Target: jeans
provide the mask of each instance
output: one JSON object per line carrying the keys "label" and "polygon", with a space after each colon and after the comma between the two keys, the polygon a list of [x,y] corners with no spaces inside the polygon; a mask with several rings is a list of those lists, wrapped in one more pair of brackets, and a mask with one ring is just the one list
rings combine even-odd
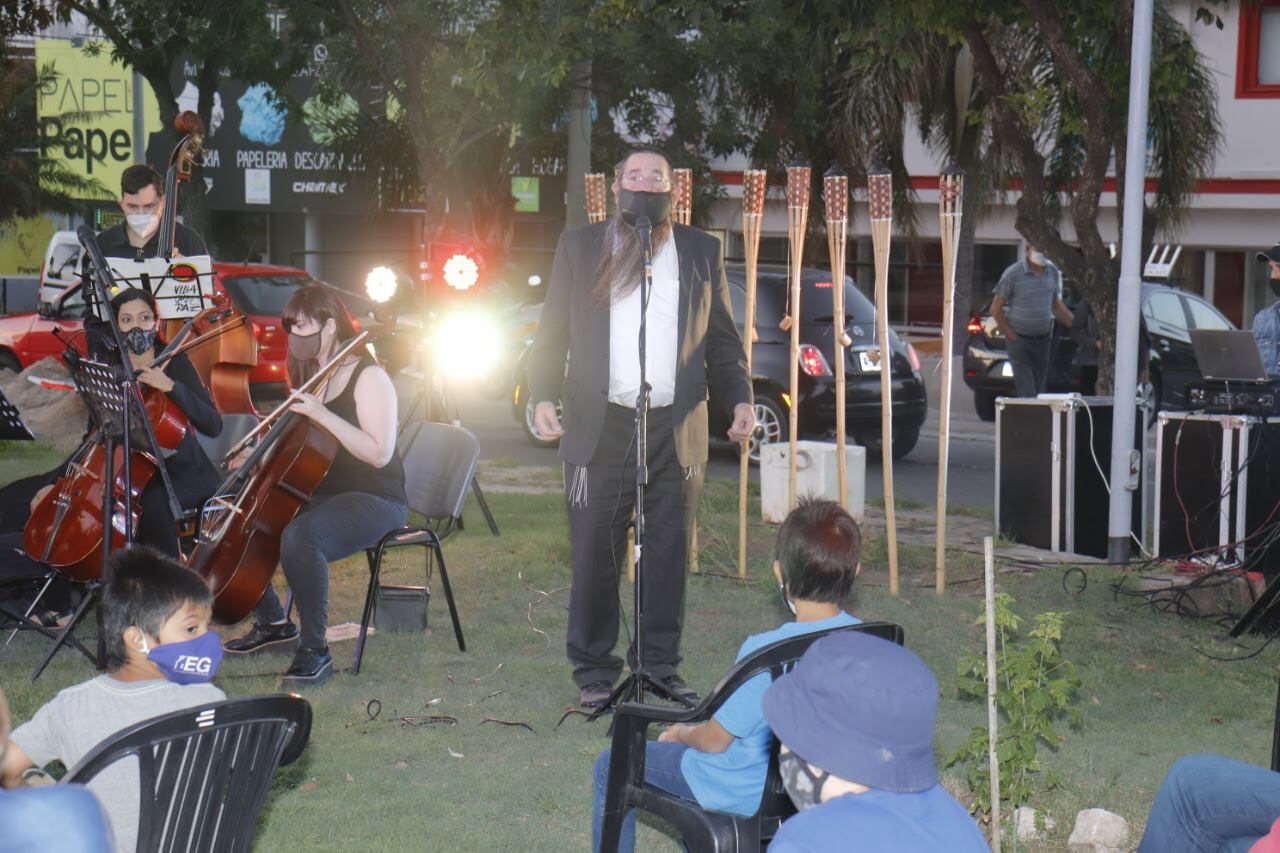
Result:
{"label": "jeans", "polygon": [[[651,741],[646,744],[645,769],[644,778],[647,783],[683,799],[696,802],[696,798],[682,774],[680,765],[683,755],[690,748],[686,744]],[[599,757],[593,770],[594,784],[592,815],[593,851],[600,851],[611,748],[606,748]],[[631,853],[635,845],[635,815],[632,809],[624,819],[618,845],[618,853]]]}
{"label": "jeans", "polygon": [[[328,595],[328,567],[330,562],[342,559],[374,545],[387,533],[404,525],[408,511],[405,505],[369,493],[347,492],[341,494],[316,496],[283,531],[280,542],[281,552],[280,561],[298,609],[300,628],[300,648],[319,649],[325,647]],[[284,621],[285,614],[274,588],[269,585],[254,612],[258,625]]]}
{"label": "jeans", "polygon": [[1020,335],[1016,340],[1007,341],[1008,358],[1013,370],[1016,397],[1035,397],[1046,388],[1052,337],[1051,333],[1039,337],[1031,338]]}
{"label": "jeans", "polygon": [[1214,755],[1192,755],[1178,759],[1169,770],[1156,795],[1138,851],[1142,853],[1180,853],[1184,851],[1245,851],[1269,831],[1271,825],[1280,814],[1280,774],[1232,759]]}
{"label": "jeans", "polygon": [[67,784],[48,787],[0,791],[0,853],[22,853],[37,850],[47,853],[110,853],[107,825],[98,800],[80,785]]}

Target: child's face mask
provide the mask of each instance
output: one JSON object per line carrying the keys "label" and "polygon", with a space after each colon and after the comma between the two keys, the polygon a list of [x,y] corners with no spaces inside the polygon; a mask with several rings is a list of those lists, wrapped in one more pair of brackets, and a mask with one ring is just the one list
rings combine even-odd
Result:
{"label": "child's face mask", "polygon": [[215,632],[208,631],[201,635],[185,641],[160,644],[149,648],[144,634],[142,651],[159,668],[166,679],[178,684],[207,683],[213,678],[223,654],[221,639]]}

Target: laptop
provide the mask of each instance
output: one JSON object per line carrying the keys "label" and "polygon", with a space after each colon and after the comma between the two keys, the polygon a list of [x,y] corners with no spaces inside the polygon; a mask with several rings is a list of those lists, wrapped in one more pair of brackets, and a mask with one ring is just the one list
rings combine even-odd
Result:
{"label": "laptop", "polygon": [[1268,376],[1262,363],[1260,351],[1251,332],[1235,330],[1190,330],[1191,344],[1203,379],[1210,380],[1259,383],[1268,381]]}

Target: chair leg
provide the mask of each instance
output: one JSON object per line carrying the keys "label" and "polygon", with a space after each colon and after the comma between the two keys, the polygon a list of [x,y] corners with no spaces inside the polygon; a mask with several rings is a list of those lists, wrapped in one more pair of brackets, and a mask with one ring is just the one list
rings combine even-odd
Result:
{"label": "chair leg", "polygon": [[[441,547],[438,540],[427,546],[434,551],[439,564],[441,580],[450,614],[458,646],[460,651],[466,651],[465,642],[450,583],[448,578],[446,566]],[[428,559],[430,554],[429,550]]]}
{"label": "chair leg", "polygon": [[380,547],[375,550],[367,548],[365,552],[369,567],[369,583],[363,610],[361,625],[357,641],[351,673],[359,675],[368,630],[372,617],[379,580],[383,549]]}
{"label": "chair leg", "polygon": [[[23,615],[23,619],[30,619],[32,614],[57,575],[53,572],[49,572],[45,577],[44,582],[39,591]],[[21,625],[13,629],[5,643],[6,646],[10,644],[12,640],[21,629]]]}

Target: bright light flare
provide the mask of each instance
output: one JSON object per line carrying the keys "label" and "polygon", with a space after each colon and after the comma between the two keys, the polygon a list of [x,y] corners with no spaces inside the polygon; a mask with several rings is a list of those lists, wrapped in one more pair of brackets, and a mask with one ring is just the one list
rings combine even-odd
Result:
{"label": "bright light flare", "polygon": [[475,312],[460,312],[447,315],[440,320],[435,333],[434,349],[436,364],[452,379],[466,380],[482,378],[492,371],[497,364],[501,351],[501,333],[498,325],[490,316]]}
{"label": "bright light flare", "polygon": [[465,291],[475,286],[479,277],[479,267],[475,259],[467,254],[459,252],[452,255],[448,258],[443,267],[443,276],[446,283],[449,287],[459,291]]}
{"label": "bright light flare", "polygon": [[381,304],[390,301],[396,292],[398,284],[396,274],[389,268],[385,266],[377,266],[368,273],[365,283],[366,292],[370,299]]}

